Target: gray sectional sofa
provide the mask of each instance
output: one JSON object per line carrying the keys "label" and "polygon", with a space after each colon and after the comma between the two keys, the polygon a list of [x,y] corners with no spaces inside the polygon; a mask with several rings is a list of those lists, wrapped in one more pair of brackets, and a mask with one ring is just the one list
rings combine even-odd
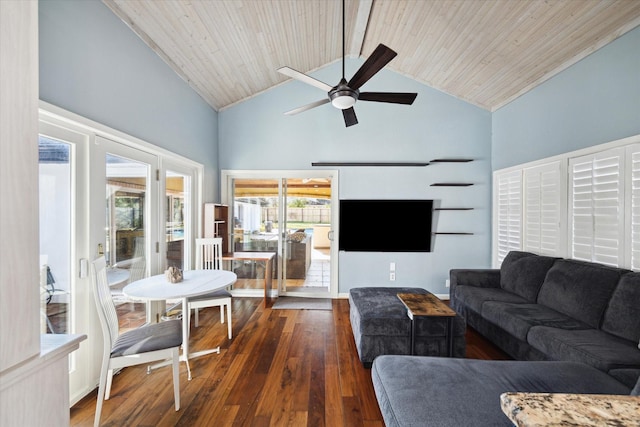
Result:
{"label": "gray sectional sofa", "polygon": [[610,375],[629,387],[633,387],[640,373],[640,273],[594,263],[540,256],[531,253],[514,251],[506,256],[499,270],[456,269],[450,271],[451,305],[456,311],[464,315],[468,324],[515,359],[520,360],[549,360],[578,362],[587,364]]}
{"label": "gray sectional sofa", "polygon": [[503,392],[626,394],[639,395],[640,388],[640,273],[586,262],[541,256],[524,252],[510,252],[504,260],[500,269],[457,269],[450,272],[451,306],[466,318],[468,324],[516,359],[512,361],[497,361],[406,356],[379,356],[373,362],[372,377],[377,399],[387,427],[400,426],[508,426],[513,424],[501,411],[499,397]]}
{"label": "gray sectional sofa", "polygon": [[520,392],[639,395],[640,389],[640,379],[633,390],[603,372],[582,363],[545,361],[499,361],[409,356],[380,356],[375,359],[371,371],[374,388],[386,427],[416,426],[427,427],[483,427],[514,426],[500,408],[500,395],[505,392]]}

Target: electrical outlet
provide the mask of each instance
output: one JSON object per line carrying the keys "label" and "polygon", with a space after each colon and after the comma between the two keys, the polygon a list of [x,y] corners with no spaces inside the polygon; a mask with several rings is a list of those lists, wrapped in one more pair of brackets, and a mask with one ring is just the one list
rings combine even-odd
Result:
{"label": "electrical outlet", "polygon": [[450,281],[448,278],[445,282],[446,289],[447,288],[451,287],[450,286]]}
{"label": "electrical outlet", "polygon": [[389,280],[391,281],[395,281],[395,272],[390,272]]}

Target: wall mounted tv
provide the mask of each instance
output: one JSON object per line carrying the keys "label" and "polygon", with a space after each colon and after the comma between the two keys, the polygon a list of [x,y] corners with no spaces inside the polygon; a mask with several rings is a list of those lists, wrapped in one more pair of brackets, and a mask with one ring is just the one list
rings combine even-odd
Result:
{"label": "wall mounted tv", "polygon": [[339,250],[344,251],[377,252],[431,252],[431,243],[433,200],[341,200],[339,216]]}

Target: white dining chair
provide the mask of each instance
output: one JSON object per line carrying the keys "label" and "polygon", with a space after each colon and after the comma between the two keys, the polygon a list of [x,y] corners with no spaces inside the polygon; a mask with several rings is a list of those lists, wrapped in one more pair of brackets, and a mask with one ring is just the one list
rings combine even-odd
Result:
{"label": "white dining chair", "polygon": [[176,320],[146,325],[120,334],[118,318],[112,298],[106,275],[106,261],[103,255],[92,263],[92,279],[94,287],[94,297],[103,333],[103,356],[99,383],[94,426],[99,426],[103,400],[109,400],[112,380],[114,370],[126,367],[158,361],[171,360],[172,364],[174,397],[176,411],[180,410],[179,375],[179,348],[182,343],[182,321]]}
{"label": "white dining chair", "polygon": [[[220,307],[220,322],[224,323],[225,306],[227,313],[228,338],[232,340],[232,330],[231,295],[227,290],[222,289],[208,294],[189,298],[188,301],[188,313],[191,314],[191,310],[195,310],[194,321],[197,328],[199,324],[199,320],[198,309],[208,307]],[[198,238],[196,241],[196,256],[195,269],[206,269],[211,270],[222,269],[222,238]],[[190,327],[190,316],[189,314],[188,324]]]}

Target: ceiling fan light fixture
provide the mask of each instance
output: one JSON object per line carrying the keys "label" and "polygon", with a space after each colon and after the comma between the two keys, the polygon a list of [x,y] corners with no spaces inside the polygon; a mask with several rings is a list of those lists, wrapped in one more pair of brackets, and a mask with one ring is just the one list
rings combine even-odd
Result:
{"label": "ceiling fan light fixture", "polygon": [[348,93],[346,94],[336,94],[331,100],[332,105],[337,108],[342,110],[350,108],[355,104],[356,98],[351,95],[353,94]]}

